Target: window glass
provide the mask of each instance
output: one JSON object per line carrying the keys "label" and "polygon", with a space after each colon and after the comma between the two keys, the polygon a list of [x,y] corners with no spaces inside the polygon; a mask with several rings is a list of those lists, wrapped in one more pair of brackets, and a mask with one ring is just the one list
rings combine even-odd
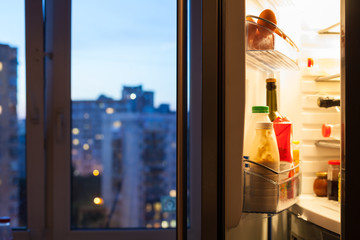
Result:
{"label": "window glass", "polygon": [[71,96],[72,118],[71,136],[72,152],[72,178],[71,225],[72,229],[95,228],[174,228],[176,224],[175,219],[176,175],[176,1],[162,0],[155,1],[141,0],[127,1],[123,0],[89,1],[72,0]]}
{"label": "window glass", "polygon": [[26,97],[25,90],[25,22],[24,1],[18,0],[3,1],[0,10],[0,109],[0,206],[0,216],[11,216],[11,225],[14,227],[26,227],[26,182],[25,159],[25,101]]}

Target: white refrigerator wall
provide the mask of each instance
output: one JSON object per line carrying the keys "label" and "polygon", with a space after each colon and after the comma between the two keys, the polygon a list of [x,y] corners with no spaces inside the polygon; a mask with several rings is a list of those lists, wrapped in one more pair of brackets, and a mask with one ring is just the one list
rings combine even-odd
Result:
{"label": "white refrigerator wall", "polygon": [[[328,160],[340,159],[340,148],[331,148],[324,145],[315,145],[320,140],[331,140],[322,136],[322,124],[327,123],[336,124],[340,123],[340,109],[336,107],[324,108],[320,108],[317,104],[318,97],[329,97],[340,98],[340,77],[324,81],[316,81],[320,77],[325,77],[340,74],[340,35],[336,34],[317,34],[312,31],[308,34],[303,27],[304,36],[302,34],[298,45],[301,50],[299,61],[300,71],[296,73],[288,72],[282,72],[280,77],[279,92],[279,109],[281,113],[289,118],[294,123],[293,132],[293,140],[300,140],[300,154],[302,174],[302,193],[309,194],[313,194],[313,184],[317,171],[327,171],[328,165]],[[308,57],[312,58],[315,63],[312,67],[306,67]],[[329,26],[333,24],[333,22],[329,22]]]}

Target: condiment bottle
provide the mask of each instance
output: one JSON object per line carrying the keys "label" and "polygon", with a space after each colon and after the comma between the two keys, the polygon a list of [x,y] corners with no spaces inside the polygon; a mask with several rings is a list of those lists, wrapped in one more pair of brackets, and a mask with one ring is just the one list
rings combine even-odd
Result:
{"label": "condiment bottle", "polygon": [[316,178],[313,185],[313,190],[316,195],[316,196],[321,197],[326,197],[327,195],[327,172],[317,172],[316,174]]}
{"label": "condiment bottle", "polygon": [[[250,160],[259,163],[268,167],[276,171],[280,171],[280,161],[278,149],[275,134],[273,128],[273,124],[270,122],[256,122],[256,134],[250,150]],[[255,168],[260,170],[257,172],[272,179],[277,181],[278,179],[277,175],[274,174],[265,169],[263,170],[260,168]]]}
{"label": "condiment bottle", "polygon": [[274,78],[267,78],[266,81],[266,105],[269,106],[269,117],[271,121],[273,121],[278,117],[282,117],[280,113],[278,112],[277,103],[277,92],[276,87],[277,89],[276,83],[276,79]]}
{"label": "condiment bottle", "polygon": [[340,171],[340,160],[329,160],[328,162],[328,166],[327,185],[327,195],[329,200],[333,200],[338,201],[338,175]]}
{"label": "condiment bottle", "polygon": [[249,156],[250,152],[250,149],[256,133],[256,126],[255,126],[257,122],[270,122],[269,115],[268,117],[269,111],[269,107],[267,106],[252,106],[252,114],[251,114],[249,126],[247,128],[245,133],[244,144],[243,156]]}
{"label": "condiment bottle", "polygon": [[[294,141],[292,142],[293,144],[293,158],[294,166],[295,166],[299,165],[300,159],[300,145],[299,147],[300,141]],[[298,173],[299,171],[299,167],[298,167],[295,169],[295,173]]]}

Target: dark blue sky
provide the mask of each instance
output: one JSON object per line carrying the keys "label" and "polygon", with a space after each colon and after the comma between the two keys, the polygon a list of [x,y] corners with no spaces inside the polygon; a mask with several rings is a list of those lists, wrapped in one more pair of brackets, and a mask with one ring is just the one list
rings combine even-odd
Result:
{"label": "dark blue sky", "polygon": [[[176,104],[176,0],[157,0],[153,1],[145,0],[107,0],[103,1],[95,0],[72,0],[72,99],[96,99],[101,93],[119,100],[122,86],[127,85],[131,86],[142,84],[144,89],[155,92],[155,105],[165,102],[170,103],[173,110]],[[18,105],[19,115],[23,118],[25,109],[25,35],[24,0],[10,0],[2,3],[0,10],[0,43],[7,44],[18,48]]]}
{"label": "dark blue sky", "polygon": [[121,89],[123,85],[137,85],[142,84],[144,89],[155,91],[155,104],[162,102],[168,102],[174,109],[176,98],[176,0],[158,0],[154,1],[144,0],[121,1],[115,0],[98,1],[94,0],[87,1],[75,0],[72,6],[72,99],[94,99],[100,94],[105,94],[114,98],[120,98]]}

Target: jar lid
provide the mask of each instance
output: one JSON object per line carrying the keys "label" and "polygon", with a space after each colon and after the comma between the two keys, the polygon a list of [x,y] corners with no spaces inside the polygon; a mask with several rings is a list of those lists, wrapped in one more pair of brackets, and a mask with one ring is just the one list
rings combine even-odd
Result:
{"label": "jar lid", "polygon": [[273,123],[271,122],[256,122],[256,129],[272,129],[273,127]]}
{"label": "jar lid", "polygon": [[252,109],[252,113],[269,113],[269,107],[267,106],[253,106]]}
{"label": "jar lid", "polygon": [[321,171],[320,172],[316,172],[316,176],[319,177],[323,177],[323,178],[327,177],[327,172]]}
{"label": "jar lid", "polygon": [[330,160],[329,159],[328,164],[333,165],[340,165],[340,160]]}
{"label": "jar lid", "polygon": [[267,78],[266,81],[267,83],[272,82],[276,83],[274,82],[276,82],[276,78]]}
{"label": "jar lid", "polygon": [[0,223],[10,223],[11,218],[8,216],[2,216],[4,217],[0,217]]}

